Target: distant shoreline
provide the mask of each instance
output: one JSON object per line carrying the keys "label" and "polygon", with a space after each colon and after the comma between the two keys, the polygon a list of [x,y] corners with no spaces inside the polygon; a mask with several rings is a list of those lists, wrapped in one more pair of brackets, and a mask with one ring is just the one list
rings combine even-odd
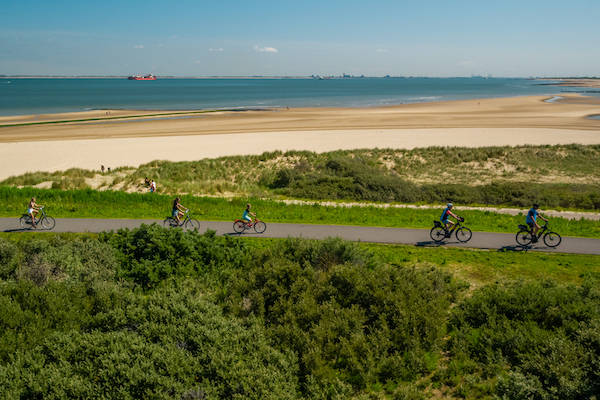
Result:
{"label": "distant shoreline", "polygon": [[[431,76],[343,76],[336,76],[330,75],[327,79],[433,79],[513,79],[536,80],[545,81],[543,80],[559,81],[561,82],[547,83],[547,85],[554,86],[568,86],[581,83],[594,83],[600,85],[600,77],[590,77],[580,78],[566,77],[562,78],[558,77],[493,77],[471,76],[429,77]],[[127,79],[129,75],[4,75],[0,74],[0,79]],[[260,76],[256,75],[252,76],[188,76],[156,75],[160,79],[318,79],[313,76],[294,75],[286,76]]]}

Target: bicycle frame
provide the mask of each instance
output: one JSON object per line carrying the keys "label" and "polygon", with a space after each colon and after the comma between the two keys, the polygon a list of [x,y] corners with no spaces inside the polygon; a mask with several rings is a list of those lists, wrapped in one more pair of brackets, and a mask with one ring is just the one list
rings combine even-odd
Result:
{"label": "bicycle frame", "polygon": [[439,226],[443,228],[448,235],[450,235],[461,225],[461,221],[459,220],[457,220],[457,222],[453,224],[452,228],[449,231],[448,228],[446,226],[439,221],[435,221],[439,223]]}

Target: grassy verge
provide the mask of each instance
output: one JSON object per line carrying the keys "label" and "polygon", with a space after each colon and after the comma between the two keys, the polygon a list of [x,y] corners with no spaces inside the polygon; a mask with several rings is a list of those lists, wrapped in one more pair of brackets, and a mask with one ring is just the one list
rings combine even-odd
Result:
{"label": "grassy verge", "polygon": [[[229,199],[182,196],[182,203],[191,209],[196,218],[207,220],[233,220],[240,217],[247,202],[251,202],[261,218],[268,222],[327,224],[417,228],[431,228],[433,220],[438,220],[441,210],[425,210],[390,208],[361,207],[351,208],[314,205],[288,205],[275,201],[243,198]],[[164,218],[169,214],[172,200],[172,196],[156,194],[143,194],[108,191],[78,190],[68,191],[25,188],[0,187],[0,217],[16,217],[22,214],[30,197],[36,197],[39,203],[46,205],[49,215],[56,217],[85,218]],[[523,223],[524,216],[511,216],[485,211],[461,211],[459,206],[456,211],[466,219],[466,223],[473,231],[505,232],[512,233],[516,232],[518,224]],[[576,221],[559,218],[552,218],[551,228],[565,236],[575,236],[600,238],[600,222],[585,220]]]}

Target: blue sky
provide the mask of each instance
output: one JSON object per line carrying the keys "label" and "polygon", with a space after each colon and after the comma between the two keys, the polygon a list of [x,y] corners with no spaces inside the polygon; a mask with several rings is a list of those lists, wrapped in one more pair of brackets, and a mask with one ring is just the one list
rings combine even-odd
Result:
{"label": "blue sky", "polygon": [[600,52],[597,47],[600,33],[600,0],[495,1],[341,1],[238,1],[216,2],[188,1],[164,2],[152,1],[50,1],[4,0],[0,9],[0,74],[126,74],[152,72],[156,74],[185,76],[236,75],[297,75],[349,73],[371,75],[464,76],[472,75],[517,76],[600,75]]}

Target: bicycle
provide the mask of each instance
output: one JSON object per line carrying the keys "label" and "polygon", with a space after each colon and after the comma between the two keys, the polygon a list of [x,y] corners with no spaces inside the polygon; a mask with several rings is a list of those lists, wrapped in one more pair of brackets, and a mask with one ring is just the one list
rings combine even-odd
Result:
{"label": "bicycle", "polygon": [[459,242],[464,243],[468,242],[472,236],[472,232],[469,228],[465,226],[461,226],[461,223],[464,222],[464,218],[459,217],[456,224],[449,230],[438,220],[434,220],[434,227],[430,231],[430,236],[433,241],[437,243],[441,243],[445,240],[443,239],[450,238],[454,232],[456,237]]}
{"label": "bicycle", "polygon": [[547,223],[545,223],[539,231],[537,235],[533,235],[533,228],[531,228],[527,225],[519,224],[519,231],[516,235],[516,241],[519,245],[524,247],[539,241],[543,234],[543,241],[546,246],[553,248],[557,247],[561,243],[562,239],[560,235],[556,232],[550,231]]}
{"label": "bicycle", "polygon": [[236,233],[240,234],[246,230],[253,227],[255,232],[259,234],[265,232],[266,228],[266,223],[262,221],[255,217],[254,221],[247,221],[240,219],[236,219],[233,223],[233,228]]}
{"label": "bicycle", "polygon": [[44,207],[40,207],[39,210],[41,215],[35,219],[35,226],[33,225],[31,216],[28,214],[23,214],[19,219],[19,221],[21,228],[25,229],[28,224],[33,228],[37,228],[41,224],[42,227],[49,230],[53,229],[55,226],[55,219],[52,217],[47,215],[45,211]]}
{"label": "bicycle", "polygon": [[198,231],[200,228],[200,224],[198,220],[191,218],[190,211],[189,209],[184,212],[184,218],[178,223],[177,219],[171,216],[167,217],[163,222],[163,226],[166,228],[182,227],[188,230],[194,230]]}

